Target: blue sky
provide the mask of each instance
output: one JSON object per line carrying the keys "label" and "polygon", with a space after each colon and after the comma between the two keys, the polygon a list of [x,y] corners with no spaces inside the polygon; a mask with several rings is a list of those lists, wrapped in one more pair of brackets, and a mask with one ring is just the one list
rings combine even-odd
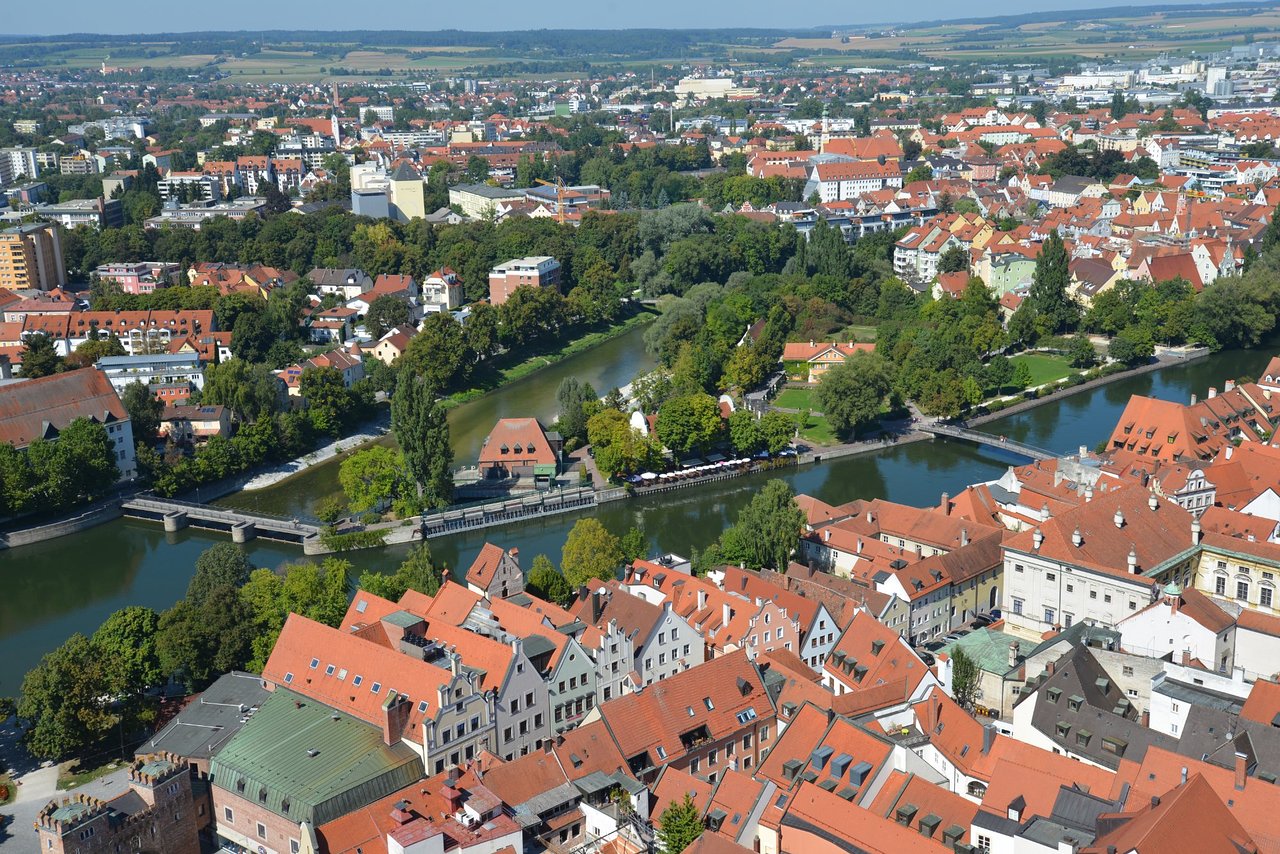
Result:
{"label": "blue sky", "polygon": [[[376,4],[354,4],[347,0],[286,0],[270,4],[255,0],[214,0],[210,2],[159,3],[128,0],[106,3],[101,0],[61,0],[51,6],[19,0],[5,0],[4,31],[10,33],[53,34],[69,32],[131,33],[245,29],[249,24],[262,29],[418,29],[504,30],[529,28],[720,27],[798,27],[864,23],[891,20],[928,20],[1058,9],[1119,5],[1126,0],[1090,0],[1075,4],[1062,0],[993,0],[960,6],[944,0],[918,0],[912,4],[851,3],[846,0],[815,0],[799,5],[768,0],[704,0],[700,4],[679,0],[556,0],[540,3],[527,0],[490,0],[481,4],[394,0]],[[1131,5],[1150,5],[1130,0]]]}

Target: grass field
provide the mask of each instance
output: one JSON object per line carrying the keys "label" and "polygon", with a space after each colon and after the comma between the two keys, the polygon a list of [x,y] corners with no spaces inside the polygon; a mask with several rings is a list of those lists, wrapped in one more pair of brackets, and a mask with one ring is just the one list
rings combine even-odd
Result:
{"label": "grass field", "polygon": [[831,445],[838,444],[840,440],[825,417],[810,414],[804,426],[800,430],[800,435],[807,441],[816,445]]}
{"label": "grass field", "polygon": [[785,388],[775,401],[775,405],[781,408],[801,410],[814,408],[813,399],[814,390],[805,388]]}
{"label": "grass field", "polygon": [[1031,353],[1014,356],[1010,360],[1015,366],[1021,362],[1025,363],[1030,367],[1032,379],[1029,386],[1034,387],[1061,379],[1073,373],[1070,363],[1065,357],[1041,353]]}

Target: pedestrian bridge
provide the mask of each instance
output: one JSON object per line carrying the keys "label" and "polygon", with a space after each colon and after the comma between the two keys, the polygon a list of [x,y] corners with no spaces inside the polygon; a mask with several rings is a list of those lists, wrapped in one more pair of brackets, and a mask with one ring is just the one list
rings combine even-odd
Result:
{"label": "pedestrian bridge", "polygon": [[1009,451],[1036,461],[1053,459],[1060,456],[1049,451],[999,436],[956,425],[947,425],[936,423],[915,424],[920,431],[934,435],[958,439]]}
{"label": "pedestrian bridge", "polygon": [[125,517],[162,522],[167,532],[175,532],[190,527],[229,533],[233,542],[242,543],[258,538],[299,545],[319,536],[320,529],[316,526],[288,518],[215,507],[208,505],[149,496],[139,496],[125,502],[122,506]]}

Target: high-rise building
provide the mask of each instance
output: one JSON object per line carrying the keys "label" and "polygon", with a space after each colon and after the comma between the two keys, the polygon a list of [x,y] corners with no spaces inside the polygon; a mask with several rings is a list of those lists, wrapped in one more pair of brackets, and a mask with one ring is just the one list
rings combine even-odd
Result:
{"label": "high-rise building", "polygon": [[0,232],[0,288],[11,289],[36,289],[45,291],[64,286],[67,280],[57,225],[50,223],[40,223],[16,226]]}

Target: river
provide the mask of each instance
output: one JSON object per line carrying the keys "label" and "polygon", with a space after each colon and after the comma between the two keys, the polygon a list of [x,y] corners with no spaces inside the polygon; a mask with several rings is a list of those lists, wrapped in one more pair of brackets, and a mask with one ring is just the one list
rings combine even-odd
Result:
{"label": "river", "polygon": [[[642,499],[616,502],[597,509],[430,541],[434,555],[448,566],[464,569],[487,539],[520,549],[523,564],[542,552],[557,561],[566,534],[579,516],[592,514],[617,535],[635,525],[645,532],[652,549],[686,554],[713,541],[769,476],[784,476],[796,490],[836,503],[874,496],[911,504],[936,503],[944,491],[954,494],[970,483],[990,479],[1024,460],[1006,452],[962,442],[939,440],[905,445],[776,474],[755,475]],[[0,640],[7,652],[0,664],[0,695],[16,694],[25,671],[75,630],[90,634],[111,611],[132,603],[163,609],[182,595],[199,551],[221,538],[193,530],[167,536],[156,524],[122,521],[59,540],[0,553],[0,567],[8,592],[0,602]],[[1280,339],[1266,349],[1220,353],[1203,360],[1120,381],[988,424],[985,430],[1065,454],[1105,438],[1131,395],[1142,394],[1181,401],[1235,376],[1258,376]],[[459,461],[473,457],[490,425],[502,415],[554,415],[554,392],[564,375],[590,380],[602,393],[649,366],[638,329],[453,411]],[[336,488],[336,465],[321,466],[260,495],[277,512],[295,512]],[[356,569],[394,569],[408,547],[400,546],[351,554]],[[257,541],[249,546],[250,557],[262,567],[302,558],[296,549]]]}

